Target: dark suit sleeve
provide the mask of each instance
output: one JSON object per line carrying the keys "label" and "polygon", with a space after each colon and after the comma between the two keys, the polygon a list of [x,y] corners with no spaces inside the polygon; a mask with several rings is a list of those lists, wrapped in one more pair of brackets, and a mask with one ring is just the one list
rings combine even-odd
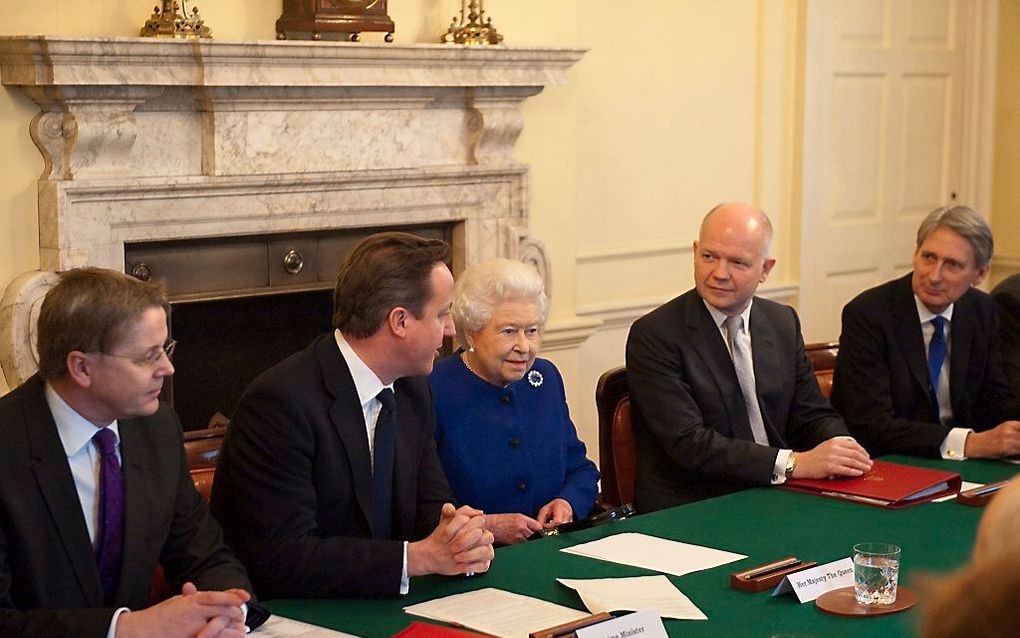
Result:
{"label": "dark suit sleeve", "polygon": [[792,308],[785,308],[792,316],[795,328],[787,334],[796,341],[789,350],[792,354],[795,371],[795,385],[788,421],[785,425],[787,443],[796,451],[806,451],[833,437],[849,435],[849,431],[842,417],[821,394],[813,368],[806,355],[798,317]]}
{"label": "dark suit sleeve", "polygon": [[985,365],[974,408],[973,422],[960,424],[964,427],[971,427],[978,431],[984,431],[995,427],[1005,421],[1020,419],[1020,395],[1015,394],[1008,378],[1004,361],[1004,353],[1002,347],[1000,315],[996,305],[991,303],[987,315],[987,320],[981,324],[987,327],[987,340],[986,355],[980,359],[974,357],[971,365],[977,365],[976,360]]}
{"label": "dark suit sleeve", "polygon": [[940,446],[952,428],[945,425],[897,417],[893,402],[893,385],[889,362],[891,355],[884,331],[880,323],[891,321],[890,317],[869,309],[868,304],[850,302],[843,310],[839,353],[837,359],[834,382],[833,402],[842,413],[853,435],[873,455],[895,453],[912,454],[936,457],[940,456]]}
{"label": "dark suit sleeve", "polygon": [[419,432],[420,445],[423,450],[419,462],[417,493],[417,505],[415,517],[415,540],[423,539],[434,531],[440,520],[443,503],[453,502],[452,494],[439,458],[434,433],[436,429],[434,408],[431,391],[427,384],[423,384],[429,399],[425,422],[426,426]]}
{"label": "dark suit sleeve", "polygon": [[687,370],[698,366],[700,362],[685,362],[685,356],[695,356],[692,351],[681,347],[680,338],[671,332],[675,327],[649,322],[647,317],[634,324],[627,341],[626,358],[628,383],[643,421],[664,454],[680,470],[709,478],[763,485],[770,484],[778,450],[727,436],[706,425],[692,389]]}
{"label": "dark suit sleeve", "polygon": [[585,444],[579,439],[575,426],[571,420],[562,378],[557,369],[550,362],[551,374],[555,375],[559,393],[559,415],[554,425],[563,431],[558,438],[564,442],[565,475],[564,482],[556,496],[570,502],[575,520],[585,519],[594,509],[599,477],[598,469],[587,456]]}
{"label": "dark suit sleeve", "polygon": [[[1001,329],[1000,333],[1004,368],[1008,376],[1013,395],[1020,396],[1020,297],[1010,291],[998,290],[993,294],[998,304]],[[1020,287],[1020,281],[1017,281],[1018,287]]]}
{"label": "dark suit sleeve", "polygon": [[[288,396],[285,391],[258,382],[251,386],[235,412],[214,487],[213,497],[214,509],[226,528],[234,529],[229,536],[264,597],[315,598],[398,595],[403,562],[403,543],[329,534],[320,529],[315,475],[323,469],[316,465],[317,432],[299,396]],[[336,490],[351,489],[340,484],[333,486]],[[342,515],[357,516],[353,511]],[[221,497],[229,502],[217,502]]]}
{"label": "dark suit sleeve", "polygon": [[69,609],[40,609],[22,612],[15,607],[10,595],[12,580],[9,557],[9,547],[4,527],[0,523],[0,638],[105,638],[115,610],[111,608]]}
{"label": "dark suit sleeve", "polygon": [[565,451],[566,469],[564,483],[557,496],[569,502],[571,506],[575,520],[585,519],[594,509],[599,477],[598,470],[592,461],[587,458],[585,445],[578,438],[572,422],[568,418],[564,426],[570,429],[565,433],[568,443]]}
{"label": "dark suit sleeve", "polygon": [[177,445],[180,460],[175,503],[167,537],[160,555],[160,560],[172,592],[177,594],[185,582],[191,581],[201,590],[213,590],[220,591],[232,588],[239,588],[254,593],[244,568],[223,541],[221,528],[210,513],[207,505],[197,491],[191,478],[178,425],[177,434]]}

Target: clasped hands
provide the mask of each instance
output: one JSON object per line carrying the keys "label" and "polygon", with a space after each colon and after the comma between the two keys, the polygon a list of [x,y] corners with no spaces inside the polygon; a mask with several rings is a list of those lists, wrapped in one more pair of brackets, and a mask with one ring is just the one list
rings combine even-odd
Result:
{"label": "clasped hands", "polygon": [[144,638],[155,636],[166,638],[244,638],[246,632],[244,611],[241,607],[251,599],[250,593],[242,589],[231,589],[223,591],[198,591],[193,582],[184,583],[181,594],[143,610],[123,612],[118,619],[115,638]]}
{"label": "clasped hands", "polygon": [[425,539],[407,544],[407,563],[408,577],[430,574],[455,575],[488,571],[493,555],[493,534],[485,528],[486,518],[482,511],[466,506],[455,508],[450,502],[443,505],[439,523],[433,532]]}

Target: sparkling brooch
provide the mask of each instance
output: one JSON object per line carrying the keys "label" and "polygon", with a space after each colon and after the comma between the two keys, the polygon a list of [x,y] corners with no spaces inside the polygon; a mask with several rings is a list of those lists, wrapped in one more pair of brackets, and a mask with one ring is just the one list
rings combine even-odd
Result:
{"label": "sparkling brooch", "polygon": [[527,380],[529,384],[536,388],[542,385],[544,381],[542,374],[538,371],[533,369],[528,372],[527,376]]}

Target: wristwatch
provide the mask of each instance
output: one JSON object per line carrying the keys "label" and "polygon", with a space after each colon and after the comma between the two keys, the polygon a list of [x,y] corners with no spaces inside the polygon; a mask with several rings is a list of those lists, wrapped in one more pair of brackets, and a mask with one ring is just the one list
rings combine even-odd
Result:
{"label": "wristwatch", "polygon": [[784,474],[787,479],[793,478],[793,474],[796,463],[796,457],[795,453],[791,452],[788,457],[786,465]]}

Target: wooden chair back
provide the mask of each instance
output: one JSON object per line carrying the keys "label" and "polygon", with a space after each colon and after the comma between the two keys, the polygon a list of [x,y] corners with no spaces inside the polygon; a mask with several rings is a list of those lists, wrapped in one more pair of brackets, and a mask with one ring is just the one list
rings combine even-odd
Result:
{"label": "wooden chair back", "polygon": [[831,395],[834,370],[838,353],[838,342],[820,342],[805,345],[805,352],[812,364],[815,376],[822,394],[827,400]]}
{"label": "wooden chair back", "polygon": [[184,446],[192,479],[197,490],[208,503],[222,445],[227,431],[227,427],[220,427],[184,432]]}
{"label": "wooden chair back", "polygon": [[632,426],[631,399],[624,366],[609,370],[600,376],[596,390],[596,399],[599,427],[599,454],[602,492],[599,500],[604,507],[611,508],[633,502],[636,464],[636,443]]}

